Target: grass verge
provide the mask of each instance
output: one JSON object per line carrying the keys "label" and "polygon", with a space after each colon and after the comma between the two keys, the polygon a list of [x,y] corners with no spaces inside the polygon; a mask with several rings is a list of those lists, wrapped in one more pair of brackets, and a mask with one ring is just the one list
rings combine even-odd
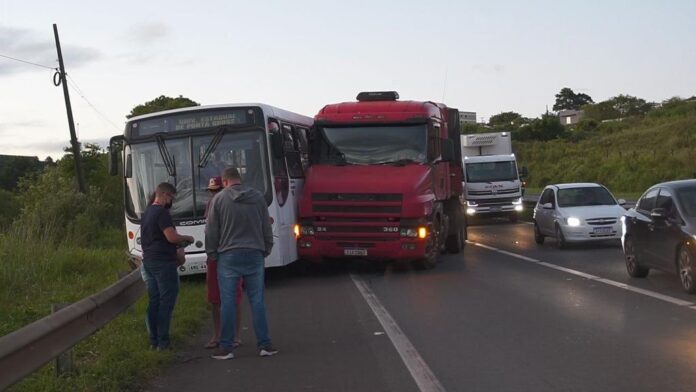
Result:
{"label": "grass verge", "polygon": [[[0,296],[0,335],[4,335],[49,314],[51,303],[71,303],[97,292],[115,282],[119,271],[128,270],[122,247],[107,247],[99,249],[86,249],[66,244],[56,247],[32,244],[10,235],[0,236],[0,284],[4,288]],[[14,386],[9,390],[16,391],[111,391],[138,390],[146,380],[154,375],[174,358],[174,352],[158,352],[150,351],[144,322],[147,299],[145,295],[133,307],[74,348],[75,373],[56,378],[53,363],[49,364]],[[183,278],[174,316],[171,333],[174,351],[184,347],[187,339],[198,331],[202,322],[207,319],[207,306],[205,300],[205,282],[201,277]]]}

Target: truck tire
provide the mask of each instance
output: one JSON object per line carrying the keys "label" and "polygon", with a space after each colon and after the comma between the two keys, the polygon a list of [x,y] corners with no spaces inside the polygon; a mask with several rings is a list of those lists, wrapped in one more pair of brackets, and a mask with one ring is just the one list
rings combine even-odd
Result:
{"label": "truck tire", "polygon": [[433,227],[439,231],[431,233],[429,240],[429,244],[427,245],[425,257],[415,262],[416,268],[421,269],[431,269],[435,267],[437,263],[440,252],[441,245],[440,242],[441,232],[442,228],[439,220],[436,219],[433,223]]}

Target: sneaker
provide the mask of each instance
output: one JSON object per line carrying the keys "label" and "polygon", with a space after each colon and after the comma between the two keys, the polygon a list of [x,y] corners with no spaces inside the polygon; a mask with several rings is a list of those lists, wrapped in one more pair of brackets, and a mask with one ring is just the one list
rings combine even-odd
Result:
{"label": "sneaker", "polygon": [[215,351],[211,357],[214,359],[222,360],[226,360],[234,358],[234,355],[232,351],[221,347]]}
{"label": "sneaker", "polygon": [[271,346],[266,346],[268,347],[262,348],[260,350],[259,355],[262,357],[268,356],[272,356],[278,353],[278,350]]}

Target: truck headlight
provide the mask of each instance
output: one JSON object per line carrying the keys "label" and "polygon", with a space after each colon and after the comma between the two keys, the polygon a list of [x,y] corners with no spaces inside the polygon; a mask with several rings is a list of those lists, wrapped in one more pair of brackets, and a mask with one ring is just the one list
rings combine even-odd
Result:
{"label": "truck headlight", "polygon": [[476,214],[476,210],[473,208],[470,207],[466,209],[466,213],[469,215],[473,215],[472,216]]}
{"label": "truck headlight", "polygon": [[401,228],[400,231],[400,236],[403,237],[407,237],[414,238],[418,236],[418,230],[415,228]]}
{"label": "truck headlight", "polygon": [[300,231],[302,235],[314,235],[315,233],[314,227],[312,226],[301,226],[301,227]]}
{"label": "truck headlight", "polygon": [[568,226],[575,227],[579,226],[580,224],[580,219],[575,217],[570,217],[566,219]]}
{"label": "truck headlight", "polygon": [[467,206],[470,207],[476,207],[478,204],[474,201],[467,201]]}
{"label": "truck headlight", "polygon": [[514,205],[522,205],[523,201],[522,198],[519,198],[515,200],[511,203]]}

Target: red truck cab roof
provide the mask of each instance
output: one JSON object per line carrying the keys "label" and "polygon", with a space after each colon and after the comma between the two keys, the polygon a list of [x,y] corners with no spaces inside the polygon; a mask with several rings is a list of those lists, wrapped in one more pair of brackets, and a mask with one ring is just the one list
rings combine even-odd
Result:
{"label": "red truck cab roof", "polygon": [[446,108],[444,105],[428,101],[424,102],[414,101],[374,100],[375,101],[348,102],[326,105],[315,117],[315,121],[321,125],[359,123],[383,123],[406,122],[423,123],[430,119],[445,120],[443,113]]}

